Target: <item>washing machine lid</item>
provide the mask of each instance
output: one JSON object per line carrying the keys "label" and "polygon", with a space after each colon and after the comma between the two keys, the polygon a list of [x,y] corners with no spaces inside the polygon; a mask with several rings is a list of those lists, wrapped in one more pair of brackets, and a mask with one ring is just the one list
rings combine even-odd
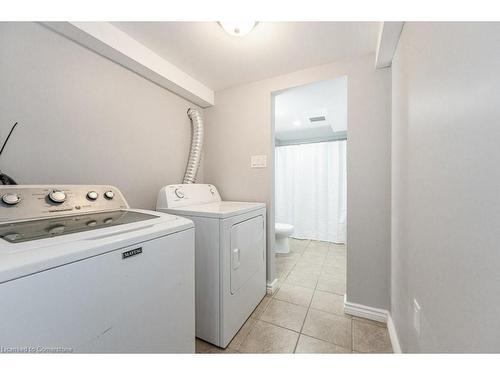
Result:
{"label": "washing machine lid", "polygon": [[[58,235],[49,237],[43,236],[27,241],[9,241],[4,238],[0,238],[0,283],[20,277],[106,253],[118,249],[136,245],[140,248],[140,243],[177,233],[194,227],[193,222],[185,218],[173,216],[163,213],[144,210],[136,210],[126,209],[126,214],[117,225],[104,225],[95,229],[83,231],[76,230],[64,235]],[[26,223],[31,224],[31,221],[19,222],[20,228]],[[63,220],[71,220],[72,216],[68,216]],[[99,216],[99,220],[104,221],[105,217]],[[16,229],[15,224],[12,229]]]}
{"label": "washing machine lid", "polygon": [[171,213],[175,215],[217,218],[222,219],[231,217],[253,211],[259,210],[265,208],[265,203],[247,202],[220,201],[190,206],[185,206],[177,208],[161,209],[161,211]]}
{"label": "washing machine lid", "polygon": [[78,215],[54,217],[50,218],[29,220],[0,224],[0,238],[11,243],[17,243],[45,239],[70,234],[90,231],[98,229],[105,228],[158,218],[160,216],[128,210],[115,210],[117,211],[89,213]]}

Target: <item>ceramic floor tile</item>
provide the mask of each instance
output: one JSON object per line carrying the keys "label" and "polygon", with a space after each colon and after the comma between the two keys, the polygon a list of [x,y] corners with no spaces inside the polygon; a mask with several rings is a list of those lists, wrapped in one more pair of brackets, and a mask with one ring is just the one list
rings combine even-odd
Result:
{"label": "ceramic floor tile", "polygon": [[270,302],[272,298],[266,295],[259,304],[256,308],[251,315],[251,318],[256,319],[258,319],[262,314]]}
{"label": "ceramic floor tile", "polygon": [[291,253],[276,255],[276,271],[282,285],[273,298],[266,296],[261,302],[233,339],[226,350],[197,339],[196,346],[196,353],[292,353],[295,348],[295,353],[381,353],[392,352],[386,324],[347,315],[343,312],[346,272],[346,257],[347,251],[345,245],[305,240],[290,239]]}
{"label": "ceramic floor tile", "polygon": [[226,354],[235,353],[235,350],[234,350],[230,348],[224,349],[220,348],[202,340],[198,339],[196,339],[195,346],[195,352],[198,354]]}
{"label": "ceramic floor tile", "polygon": [[324,262],[324,265],[329,265],[327,266],[333,267],[340,268],[345,270],[347,267],[347,261],[346,257],[335,256],[327,255]]}
{"label": "ceramic floor tile", "polygon": [[[289,251],[291,252],[287,253],[276,253],[275,256],[281,258],[287,258],[300,257],[301,255],[300,253]],[[291,249],[292,247],[299,248],[301,247],[305,249],[306,247],[306,245],[295,244],[295,246],[291,239],[289,243],[290,251]]]}
{"label": "ceramic floor tile", "polygon": [[337,294],[344,295],[346,291],[346,285],[345,280],[341,280],[334,278],[330,278],[320,277],[318,281],[317,286],[316,288],[321,291],[329,292]]}
{"label": "ceramic floor tile", "polygon": [[308,262],[299,261],[292,270],[303,273],[308,273],[320,276],[323,267],[321,263],[306,263]]}
{"label": "ceramic floor tile", "polygon": [[333,267],[324,266],[320,274],[320,278],[323,279],[329,279],[346,280],[346,271],[339,268]]}
{"label": "ceramic floor tile", "polygon": [[345,275],[346,273],[346,266],[342,264],[325,262],[322,269],[322,273],[334,274]]}
{"label": "ceramic floor tile", "polygon": [[368,353],[392,353],[392,348],[387,328],[353,319],[353,350]]}
{"label": "ceramic floor tile", "polygon": [[321,275],[318,279],[327,280],[333,280],[344,281],[345,283],[346,276],[345,278],[345,274],[340,271],[335,273],[335,269],[334,269],[324,266]]}
{"label": "ceramic floor tile", "polygon": [[325,263],[326,257],[326,255],[317,254],[313,253],[304,252],[304,253],[300,259],[301,262],[304,262],[316,264],[321,264]]}
{"label": "ceramic floor tile", "polygon": [[284,328],[278,327],[272,324],[261,321],[257,321],[246,338],[239,347],[239,351],[243,353],[293,353],[295,347],[299,336],[298,333]]}
{"label": "ceramic floor tile", "polygon": [[334,314],[344,316],[344,296],[339,295],[333,293],[316,290],[313,297],[310,308]]}
{"label": "ceramic floor tile", "polygon": [[278,266],[285,267],[292,267],[297,263],[298,259],[293,258],[289,258],[279,259],[277,258],[275,263],[278,268]]}
{"label": "ceramic floor tile", "polygon": [[382,327],[387,327],[387,324],[383,322],[380,322],[368,319],[362,318],[360,317],[352,316],[352,319],[355,320],[370,324],[373,324]]}
{"label": "ceramic floor tile", "polygon": [[[392,352],[386,324],[347,315],[343,311],[345,289],[346,259],[346,245],[332,244],[316,241],[290,239],[291,254],[280,254],[276,256],[276,272],[283,284],[274,297],[265,296],[261,302],[233,339],[226,350],[222,349],[200,340],[196,339],[196,353],[292,353],[295,348],[295,353],[383,353]],[[297,333],[302,329],[302,334]]]}
{"label": "ceramic floor tile", "polygon": [[312,337],[324,340],[347,349],[351,350],[352,341],[351,340],[351,319],[344,317],[331,314],[321,311],[310,309],[308,312],[303,328],[302,333]]}
{"label": "ceramic floor tile", "polygon": [[228,348],[233,350],[238,351],[242,343],[246,338],[257,321],[258,320],[252,319],[254,318],[249,318],[241,328],[232,340],[228,346]]}
{"label": "ceramic floor tile", "polygon": [[329,253],[333,253],[346,254],[347,250],[346,245],[344,244],[340,244],[330,243],[329,247],[328,249]]}
{"label": "ceramic floor tile", "polygon": [[276,264],[276,265],[275,269],[277,273],[290,272],[293,268],[294,267],[293,265],[281,264]]}
{"label": "ceramic floor tile", "polygon": [[330,244],[329,242],[319,241],[311,241],[307,247],[306,251],[309,250],[322,250],[326,252],[327,252],[330,246]]}
{"label": "ceramic floor tile", "polygon": [[303,354],[328,353],[350,353],[350,350],[346,348],[324,341],[301,334],[298,341],[295,353]]}
{"label": "ceramic floor tile", "polygon": [[329,255],[325,257],[324,263],[325,265],[343,268],[346,269],[347,263],[346,257],[336,256],[331,256]]}
{"label": "ceramic floor tile", "polygon": [[282,266],[284,265],[277,264],[275,269],[276,273],[276,277],[279,279],[283,279],[290,273],[293,268],[293,266]]}
{"label": "ceramic floor tile", "polygon": [[314,291],[311,289],[302,287],[290,284],[283,284],[278,291],[274,297],[276,299],[308,307],[311,301]]}
{"label": "ceramic floor tile", "polygon": [[316,275],[310,273],[306,273],[292,270],[284,282],[286,284],[290,284],[304,287],[308,288],[313,289],[315,288],[319,277]]}
{"label": "ceramic floor tile", "polygon": [[330,249],[328,252],[327,257],[327,259],[333,259],[346,260],[347,258],[347,254],[345,251],[333,250]]}
{"label": "ceramic floor tile", "polygon": [[277,263],[282,262],[293,262],[299,260],[301,256],[301,254],[297,253],[293,253],[291,252],[287,254],[277,254],[275,255]]}
{"label": "ceramic floor tile", "polygon": [[277,325],[281,327],[300,332],[307,313],[307,307],[302,306],[279,300],[273,299],[260,318],[260,320]]}
{"label": "ceramic floor tile", "polygon": [[275,276],[278,280],[278,285],[283,285],[289,274],[290,273],[282,273],[280,274],[276,274],[276,276]]}
{"label": "ceramic floor tile", "polygon": [[347,253],[346,251],[336,250],[329,249],[327,254],[327,258],[330,258],[345,259],[343,260],[347,259]]}
{"label": "ceramic floor tile", "polygon": [[302,255],[303,257],[306,256],[313,256],[322,257],[324,260],[328,254],[328,250],[324,248],[310,248],[308,247],[304,252]]}
{"label": "ceramic floor tile", "polygon": [[303,253],[309,244],[311,240],[300,240],[291,238],[289,239],[289,243],[290,251],[293,253],[299,253],[299,254]]}

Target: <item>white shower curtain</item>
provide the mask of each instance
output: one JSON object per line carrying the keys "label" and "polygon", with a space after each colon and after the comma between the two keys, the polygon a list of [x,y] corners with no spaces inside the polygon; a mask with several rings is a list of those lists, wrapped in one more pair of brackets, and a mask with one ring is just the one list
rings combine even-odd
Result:
{"label": "white shower curtain", "polygon": [[346,239],[346,141],[336,141],[275,147],[276,222],[293,224],[295,228],[292,237],[344,243]]}

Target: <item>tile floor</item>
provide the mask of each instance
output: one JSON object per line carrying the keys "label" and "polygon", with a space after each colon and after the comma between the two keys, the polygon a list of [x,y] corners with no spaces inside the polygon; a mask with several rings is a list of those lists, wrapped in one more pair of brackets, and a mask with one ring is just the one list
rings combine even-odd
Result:
{"label": "tile floor", "polygon": [[390,353],[392,350],[387,329],[385,324],[359,318],[344,314],[343,307],[345,288],[346,262],[346,249],[344,245],[315,241],[291,239],[291,250],[290,254],[276,256],[276,269],[280,284],[279,290],[272,296],[266,296],[258,306],[225,350],[216,347],[201,340],[196,340],[196,353],[202,353],[376,353]]}

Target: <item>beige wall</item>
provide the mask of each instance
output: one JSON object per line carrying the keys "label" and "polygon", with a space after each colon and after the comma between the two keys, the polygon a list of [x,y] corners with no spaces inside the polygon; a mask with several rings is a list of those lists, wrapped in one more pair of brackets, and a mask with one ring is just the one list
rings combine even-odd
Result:
{"label": "beige wall", "polygon": [[191,130],[186,111],[192,104],[118,65],[36,23],[0,23],[0,139],[4,139],[14,121],[20,122],[0,162],[0,168],[23,184],[112,184],[120,188],[132,207],[154,209],[158,190],[162,185],[181,182],[188,156]]}
{"label": "beige wall", "polygon": [[[21,123],[1,160],[1,168],[21,183],[78,184],[114,184],[122,190],[132,206],[142,208],[154,208],[157,191],[162,185],[180,182],[187,161],[190,139],[190,125],[186,113],[190,103],[100,56],[35,23],[0,23],[0,48],[5,59],[0,59],[0,136],[4,137],[14,120]],[[215,184],[225,199],[263,201],[269,205],[271,228],[275,219],[271,202],[273,152],[271,131],[271,94],[276,91],[321,80],[347,75],[349,96],[348,185],[348,300],[376,307],[387,307],[389,302],[389,118],[390,76],[388,71],[374,72],[372,54],[362,57],[317,67],[216,92],[216,106],[206,110],[206,137],[204,161],[205,170],[201,172],[201,179]],[[269,169],[250,169],[250,155],[267,154]]]}
{"label": "beige wall", "polygon": [[[225,199],[259,201],[267,202],[270,213],[268,222],[272,228],[274,221],[271,192],[274,183],[271,172],[273,155],[271,116],[271,94],[276,91],[321,80],[330,79],[344,75],[348,75],[349,133],[347,154],[348,162],[348,265],[347,292],[349,301],[381,308],[389,308],[390,221],[390,70],[374,71],[374,55],[366,56],[312,68],[216,92],[216,106],[205,110],[207,128],[205,162],[205,180],[216,185]],[[269,169],[250,169],[250,156],[265,153],[268,157]],[[273,260],[268,248],[268,262]]]}
{"label": "beige wall", "polygon": [[[403,352],[500,352],[500,271],[499,232],[500,214],[500,143],[500,23],[442,23],[420,22],[405,24],[392,65],[393,102],[392,139],[392,316]],[[413,302],[415,298],[421,307],[420,334],[414,329]]]}

